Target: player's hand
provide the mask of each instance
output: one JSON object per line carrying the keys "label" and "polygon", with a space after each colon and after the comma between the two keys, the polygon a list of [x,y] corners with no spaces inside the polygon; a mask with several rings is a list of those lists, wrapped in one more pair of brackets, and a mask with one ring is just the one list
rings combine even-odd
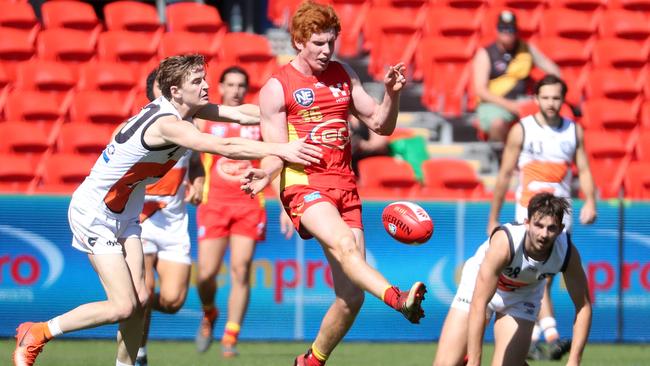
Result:
{"label": "player's hand", "polygon": [[264,170],[255,168],[250,168],[245,172],[243,176],[240,180],[241,185],[240,188],[245,192],[252,198],[258,193],[262,191],[270,182],[270,178]]}
{"label": "player's hand", "polygon": [[500,224],[498,221],[490,219],[488,223],[487,230],[487,235],[490,236],[494,230],[496,228],[500,226]]}
{"label": "player's hand", "polygon": [[587,224],[585,225],[591,224],[596,221],[597,215],[594,201],[586,201],[580,212],[580,222],[583,224]]}
{"label": "player's hand", "polygon": [[187,189],[184,201],[191,204],[196,205],[200,204],[202,202],[203,190],[203,178],[197,178],[191,183],[187,183]]}
{"label": "player's hand", "polygon": [[278,145],[279,148],[275,155],[288,162],[304,165],[311,165],[311,163],[318,164],[322,155],[322,151],[320,147],[306,142],[306,136],[304,138],[287,143]]}
{"label": "player's hand", "polygon": [[279,219],[280,223],[280,230],[283,235],[284,235],[285,239],[290,239],[292,236],[294,232],[294,227],[291,219],[287,213],[282,207],[280,210],[280,215]]}
{"label": "player's hand", "polygon": [[405,63],[401,62],[393,66],[390,66],[384,78],[384,83],[387,91],[392,92],[399,92],[403,88],[406,83],[406,79],[404,75],[406,68]]}

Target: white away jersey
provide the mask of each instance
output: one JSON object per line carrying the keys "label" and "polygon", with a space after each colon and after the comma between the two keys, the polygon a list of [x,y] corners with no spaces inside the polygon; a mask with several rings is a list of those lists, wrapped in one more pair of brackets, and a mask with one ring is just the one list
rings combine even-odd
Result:
{"label": "white away jersey", "polygon": [[[176,164],[159,180],[155,183],[146,186],[144,207],[140,216],[141,223],[146,219],[151,219],[165,221],[181,220],[186,214],[186,206],[184,201],[186,192],[186,187],[184,183],[187,178],[187,174],[189,166],[189,162],[192,151],[187,149]],[[157,211],[160,215],[154,215]]]}
{"label": "white away jersey", "polygon": [[563,117],[561,124],[557,127],[539,124],[532,114],[521,119],[524,136],[522,148],[518,161],[519,179],[519,185],[516,193],[517,203],[523,207],[527,207],[529,201],[535,194],[543,191],[552,193],[558,197],[570,198],[570,186],[572,177],[571,166],[575,155],[577,144],[575,122]]}
{"label": "white away jersey", "polygon": [[144,134],[148,127],[159,118],[164,116],[173,115],[179,119],[179,123],[191,123],[182,120],[178,112],[166,98],[160,97],[147,105],[135,116],[129,119],[124,127],[119,131],[108,145],[93,167],[89,175],[73,194],[73,199],[79,199],[87,205],[101,209],[121,220],[138,217],[142,210],[145,193],[145,186],[157,181],[176,165],[177,161],[184,155],[187,149],[173,144],[155,147],[149,147],[144,141]]}

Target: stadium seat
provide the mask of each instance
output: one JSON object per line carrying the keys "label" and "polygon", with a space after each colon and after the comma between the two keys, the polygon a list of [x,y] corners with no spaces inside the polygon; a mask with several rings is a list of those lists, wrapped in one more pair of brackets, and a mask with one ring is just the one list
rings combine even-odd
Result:
{"label": "stadium seat", "polygon": [[[407,29],[421,29],[425,23],[426,13],[421,18],[413,18],[408,10],[394,8],[382,6],[376,6],[372,5],[366,18],[374,21],[366,21],[363,26],[363,50],[370,52],[376,47],[375,45],[380,44],[382,29],[385,26],[398,26],[405,23]],[[403,49],[406,44],[400,43],[394,43],[401,46],[393,48]]]}
{"label": "stadium seat", "polygon": [[624,101],[598,98],[586,100],[582,105],[583,115],[581,122],[586,130],[605,130],[611,133],[615,133],[623,137],[624,141],[628,142],[631,135],[639,125],[639,111],[638,104],[632,105]]}
{"label": "stadium seat", "polygon": [[65,120],[69,104],[69,100],[67,94],[65,97],[56,93],[52,93],[35,91],[13,91],[8,95],[5,111],[7,120],[50,124],[51,123]]}
{"label": "stadium seat", "polygon": [[553,8],[564,8],[576,10],[586,12],[593,12],[606,8],[608,0],[551,0],[549,5]]}
{"label": "stadium seat", "polygon": [[14,154],[0,154],[0,161],[3,161],[0,165],[0,192],[12,193],[17,192],[26,192],[30,184],[36,179],[35,162],[33,158]]}
{"label": "stadium seat", "polygon": [[90,32],[96,35],[101,31],[102,25],[97,16],[91,4],[80,1],[68,0],[62,0],[58,1],[50,1],[44,2],[41,8],[43,22],[45,29],[60,28],[64,28]]}
{"label": "stadium seat", "polygon": [[569,86],[566,99],[570,104],[577,105],[582,101],[585,87],[588,81],[588,74],[591,58],[591,47],[586,47],[584,43],[578,40],[569,39],[557,37],[542,37],[533,44],[544,54],[556,63],[560,67],[563,79]]}
{"label": "stadium seat", "polygon": [[223,53],[220,58],[226,64],[238,65],[246,70],[250,78],[249,85],[254,89],[259,89],[278,67],[277,61],[275,56],[272,52],[269,42],[264,36],[254,34],[234,32],[226,34],[224,38],[222,47]]}
{"label": "stadium seat", "polygon": [[636,162],[631,162],[628,168],[624,181],[625,197],[632,199],[650,199],[650,161]]}
{"label": "stadium seat", "polygon": [[419,185],[412,168],[407,162],[386,156],[379,156],[362,159],[358,162],[359,173],[359,192],[362,198],[405,198],[410,196],[417,192]]}
{"label": "stadium seat", "polygon": [[612,9],[618,8],[622,8],[627,10],[647,12],[650,12],[650,0],[609,0],[608,7]]}
{"label": "stadium seat", "polygon": [[3,138],[0,144],[0,152],[4,153],[21,154],[36,156],[40,155],[53,145],[51,142],[48,135],[44,129],[40,128],[35,128],[33,124],[28,122],[9,122],[2,125],[2,134]]}
{"label": "stadium seat", "polygon": [[21,30],[0,27],[0,34],[2,35],[0,38],[0,60],[3,64],[6,72],[8,73],[9,77],[13,79],[15,75],[15,71],[17,64],[34,58],[35,50],[33,40],[28,32]]}
{"label": "stadium seat", "polygon": [[636,41],[614,38],[604,38],[596,41],[593,53],[593,67],[598,68],[605,69],[609,68],[627,70],[633,74],[635,78],[641,77],[645,73],[647,74],[646,66],[648,63],[649,47],[640,48]]}
{"label": "stadium seat", "polygon": [[646,45],[650,36],[650,22],[647,16],[641,12],[618,9],[610,9],[604,13],[600,24],[599,31],[601,37],[615,37],[635,41],[641,46]]}
{"label": "stadium seat", "polygon": [[18,65],[15,87],[18,90],[23,90],[61,92],[67,92],[75,88],[77,81],[76,75],[68,65],[62,62],[39,60],[31,60],[33,61],[24,62]]}
{"label": "stadium seat", "polygon": [[617,196],[619,190],[623,183],[624,176],[632,157],[631,150],[622,136],[602,130],[598,131],[586,130],[584,136],[585,149],[589,159],[591,171],[595,182],[599,190],[600,198],[612,198]]}
{"label": "stadium seat", "polygon": [[45,164],[45,173],[42,185],[38,187],[38,192],[61,193],[72,193],[84,180],[88,175],[97,159],[97,156],[87,156],[72,154],[54,154],[48,158]]}
{"label": "stadium seat", "polygon": [[494,7],[505,7],[522,10],[527,10],[540,9],[547,7],[549,0],[495,0],[490,4]]}
{"label": "stadium seat", "polygon": [[133,71],[130,67],[121,63],[105,61],[93,61],[82,66],[80,70],[79,81],[79,89],[86,91],[95,91],[112,92],[116,93],[127,100],[129,93],[135,92],[138,88],[139,81]]}
{"label": "stadium seat", "polygon": [[157,66],[158,62],[157,56],[159,39],[138,32],[118,31],[108,31],[100,34],[98,42],[98,55],[100,60],[105,61],[118,62],[135,67],[138,71],[144,69],[150,69]]}
{"label": "stadium seat", "polygon": [[113,126],[108,126],[91,123],[78,123],[74,122],[63,125],[59,134],[57,147],[59,152],[74,154],[88,154],[98,156],[104,149],[109,142],[114,128]]}
{"label": "stadium seat", "polygon": [[650,163],[650,130],[640,130],[638,139],[635,152],[637,159],[646,162]]}
{"label": "stadium seat", "polygon": [[429,0],[372,0],[372,5],[378,7],[392,8],[393,9],[402,12],[407,15],[409,19],[420,19],[426,16],[429,6],[430,2]]}
{"label": "stadium seat", "polygon": [[303,1],[303,0],[268,0],[267,16],[272,23],[278,27],[288,28],[288,23],[291,17]]}
{"label": "stadium seat", "polygon": [[109,124],[116,125],[127,120],[130,116],[133,100],[123,100],[120,96],[113,93],[94,91],[84,91],[76,94],[70,109],[70,113],[71,121],[78,122]]}
{"label": "stadium seat", "polygon": [[[141,91],[136,94],[136,95],[134,99],[133,105],[131,109],[131,115],[133,116],[139,113],[141,109],[149,103],[147,96],[145,91]],[[210,98],[212,98],[212,93],[213,95],[214,90],[210,90]],[[219,101],[217,100],[212,101],[216,103]]]}
{"label": "stadium seat", "polygon": [[367,19],[367,16],[371,7],[371,0],[333,0],[332,5],[339,18],[342,30],[337,40],[338,46],[337,55],[341,57],[355,57],[359,55],[361,48],[360,39],[359,35],[362,33],[363,26]]}
{"label": "stadium seat", "polygon": [[4,120],[4,109],[7,97],[11,87],[12,87],[12,81],[9,76],[4,66],[0,62],[0,121]]}
{"label": "stadium seat", "polygon": [[431,159],[426,161],[422,164],[422,168],[424,176],[424,184],[418,197],[427,198],[475,199],[486,198],[484,187],[473,168],[468,163],[463,160],[457,159]]}
{"label": "stadium seat", "polygon": [[484,20],[484,13],[483,9],[460,8],[446,7],[439,7],[429,7],[427,18],[423,30],[424,36],[456,37],[466,39],[474,38],[479,34]]}
{"label": "stadium seat", "polygon": [[439,6],[444,6],[457,8],[472,9],[487,8],[491,1],[485,0],[442,0],[435,3]]}
{"label": "stadium seat", "polygon": [[87,62],[95,57],[95,47],[97,39],[92,33],[84,31],[61,28],[47,29],[40,32],[37,41],[37,47],[39,58],[51,61],[58,61],[73,64],[78,64]]}
{"label": "stadium seat", "polygon": [[589,76],[589,82],[587,85],[587,93],[590,98],[606,98],[626,100],[632,102],[640,99],[645,80],[638,78],[624,70],[608,69],[599,69],[591,72]]}
{"label": "stadium seat", "polygon": [[139,32],[151,35],[157,34],[158,36],[162,35],[163,27],[159,20],[157,11],[154,5],[136,1],[117,1],[105,4],[103,8],[106,26],[109,31],[122,31]]}
{"label": "stadium seat", "polygon": [[0,13],[0,27],[12,28],[23,31],[28,32],[32,41],[33,41],[40,28],[39,20],[36,17],[32,5],[28,2],[16,2],[2,1],[2,10]]}
{"label": "stadium seat", "polygon": [[645,130],[650,130],[650,98],[647,98],[644,102],[641,107],[641,117],[640,115],[641,128]]}
{"label": "stadium seat", "polygon": [[221,18],[219,13],[215,7],[196,2],[179,2],[168,5],[166,9],[168,32],[186,32],[197,33],[210,36],[215,44],[219,45],[227,31],[227,26]]}
{"label": "stadium seat", "polygon": [[162,37],[160,45],[158,49],[160,58],[162,59],[170,56],[193,53],[198,53],[204,56],[207,62],[217,55],[218,51],[217,44],[211,41],[208,36],[198,33],[194,33],[183,31],[167,32]]}
{"label": "stadium seat", "polygon": [[618,197],[619,191],[622,186],[627,165],[622,164],[618,165],[613,165],[608,162],[596,160],[594,161],[590,161],[590,170],[596,186],[597,187],[598,195],[601,199],[610,199]]}
{"label": "stadium seat", "polygon": [[585,41],[593,40],[596,38],[599,19],[599,16],[587,12],[583,12],[576,10],[560,8],[548,9],[543,13],[540,30],[541,36],[545,37],[550,36],[577,39]]}

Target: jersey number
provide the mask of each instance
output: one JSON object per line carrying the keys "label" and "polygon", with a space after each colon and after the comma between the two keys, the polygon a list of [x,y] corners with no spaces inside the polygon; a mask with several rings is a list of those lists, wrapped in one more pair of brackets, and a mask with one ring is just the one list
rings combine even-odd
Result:
{"label": "jersey number", "polygon": [[319,110],[320,109],[317,105],[316,107],[312,107],[311,109],[303,110],[298,111],[297,114],[302,118],[304,122],[318,122],[322,120],[323,119],[323,115],[322,114]]}
{"label": "jersey number", "polygon": [[[144,107],[147,111],[143,114],[130,126],[129,125],[132,121],[132,120],[138,116],[133,117],[127,121],[127,123],[119,132],[115,137],[115,141],[120,144],[124,143],[133,136],[140,126],[151,118],[155,114],[160,110],[160,105],[151,103]],[[128,125],[128,129],[124,130]]]}

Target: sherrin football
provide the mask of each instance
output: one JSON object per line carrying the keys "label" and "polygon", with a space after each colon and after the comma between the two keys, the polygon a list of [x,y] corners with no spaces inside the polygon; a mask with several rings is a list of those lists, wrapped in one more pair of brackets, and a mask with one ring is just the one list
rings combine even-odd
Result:
{"label": "sherrin football", "polygon": [[386,231],[394,238],[403,243],[411,245],[419,245],[428,241],[432,236],[434,227],[433,223],[427,212],[419,205],[411,202],[399,201],[390,204],[384,208],[382,215],[382,222]]}

